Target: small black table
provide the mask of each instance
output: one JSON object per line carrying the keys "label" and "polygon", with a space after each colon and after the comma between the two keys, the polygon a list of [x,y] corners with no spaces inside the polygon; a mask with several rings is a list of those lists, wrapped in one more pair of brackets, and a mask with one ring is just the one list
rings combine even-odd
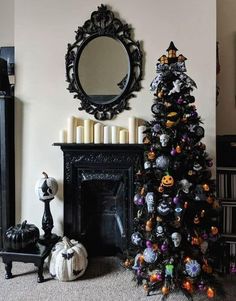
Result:
{"label": "small black table", "polygon": [[49,255],[55,243],[52,243],[48,245],[44,245],[37,243],[33,250],[21,252],[8,251],[4,250],[0,251],[0,255],[2,258],[2,260],[5,265],[5,269],[6,273],[5,275],[5,279],[9,279],[13,277],[12,272],[11,274],[12,264],[13,261],[18,262],[30,263],[34,263],[34,265],[38,267],[38,276],[37,280],[39,284],[40,283],[44,281],[43,273],[43,269],[44,261]]}

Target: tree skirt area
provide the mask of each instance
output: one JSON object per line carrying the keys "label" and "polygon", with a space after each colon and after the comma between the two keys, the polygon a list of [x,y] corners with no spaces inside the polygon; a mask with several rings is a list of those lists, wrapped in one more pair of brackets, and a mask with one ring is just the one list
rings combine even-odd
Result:
{"label": "tree skirt area", "polygon": [[[146,296],[145,292],[142,287],[137,287],[135,281],[133,281],[133,275],[132,271],[124,269],[121,265],[120,260],[115,257],[98,257],[89,259],[89,265],[86,272],[83,277],[71,282],[61,282],[51,278],[46,267],[44,272],[45,282],[41,283],[37,283],[37,268],[32,264],[13,262],[13,266],[12,271],[14,278],[7,280],[4,277],[5,273],[4,264],[0,263],[0,300],[15,301],[35,301],[40,300],[45,301],[50,300],[65,301],[63,300],[90,301],[135,301],[139,300],[146,301],[161,301],[162,295],[158,294],[154,294],[150,296]],[[224,300],[231,301],[236,300],[236,289],[234,288],[236,283],[236,276],[232,276],[221,280],[225,283],[224,287],[228,297]],[[186,297],[180,292],[171,294],[167,300],[170,301],[187,301]],[[200,301],[209,300],[206,295],[202,296],[194,296],[193,301]],[[215,298],[214,300],[222,300],[222,298]]]}

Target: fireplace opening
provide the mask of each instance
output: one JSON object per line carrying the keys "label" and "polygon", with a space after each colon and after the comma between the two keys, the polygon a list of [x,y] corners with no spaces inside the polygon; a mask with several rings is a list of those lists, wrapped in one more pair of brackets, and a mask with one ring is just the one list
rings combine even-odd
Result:
{"label": "fireplace opening", "polygon": [[130,144],[74,144],[66,143],[64,144],[53,144],[60,146],[64,154],[64,235],[77,240],[84,244],[88,251],[89,256],[112,256],[125,254],[130,243],[130,238],[133,231],[133,227],[134,207],[133,203],[135,174],[143,168],[143,161],[144,145]]}
{"label": "fireplace opening", "polygon": [[122,252],[126,238],[126,230],[127,226],[126,223],[127,207],[125,185],[124,180],[120,179],[118,180],[94,180],[82,181],[81,188],[82,192],[83,208],[84,225],[85,225],[84,233],[85,233],[84,242],[90,256],[96,256],[100,255],[111,256]]}

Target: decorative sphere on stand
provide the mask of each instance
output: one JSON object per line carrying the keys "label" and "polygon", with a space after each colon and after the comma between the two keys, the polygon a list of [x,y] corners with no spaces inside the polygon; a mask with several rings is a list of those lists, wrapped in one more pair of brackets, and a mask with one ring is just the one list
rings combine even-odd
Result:
{"label": "decorative sphere on stand", "polygon": [[42,173],[44,177],[40,179],[36,182],[35,188],[35,192],[39,200],[43,201],[45,206],[44,207],[44,213],[42,219],[42,228],[44,232],[44,235],[40,237],[40,243],[47,245],[55,242],[58,240],[58,236],[56,234],[52,234],[51,232],[54,225],[53,224],[53,220],[50,209],[50,201],[53,200],[58,190],[58,186],[57,182],[54,178],[50,177],[44,172]]}

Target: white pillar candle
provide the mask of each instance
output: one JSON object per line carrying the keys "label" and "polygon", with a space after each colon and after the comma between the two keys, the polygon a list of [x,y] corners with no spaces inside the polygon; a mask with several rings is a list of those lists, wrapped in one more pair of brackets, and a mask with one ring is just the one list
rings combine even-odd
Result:
{"label": "white pillar candle", "polygon": [[67,131],[63,129],[64,130],[60,130],[59,133],[59,143],[66,143],[67,141]]}
{"label": "white pillar candle", "polygon": [[102,140],[101,139],[101,133],[102,125],[100,123],[96,123],[94,126],[94,143],[96,144],[100,144]]}
{"label": "white pillar candle", "polygon": [[128,121],[129,133],[129,143],[132,144],[136,143],[136,121],[135,117],[129,117]]}
{"label": "white pillar candle", "polygon": [[142,133],[146,130],[146,127],[142,125],[138,127],[138,142],[139,144],[143,144],[143,140],[146,135],[147,134]]}
{"label": "white pillar candle", "polygon": [[88,120],[84,120],[84,143],[90,143],[92,142],[91,137],[92,136],[91,133],[91,120],[87,119]]}
{"label": "white pillar candle", "polygon": [[76,143],[83,143],[84,141],[84,127],[82,126],[77,126],[76,129]]}
{"label": "white pillar candle", "polygon": [[70,116],[69,118],[68,116],[67,123],[67,142],[70,143],[74,143],[75,141],[75,136],[74,121],[74,116]]}
{"label": "white pillar candle", "polygon": [[111,143],[111,139],[110,128],[109,126],[104,126],[104,141],[103,139],[104,143],[104,144],[108,144]]}
{"label": "white pillar candle", "polygon": [[112,126],[111,129],[111,133],[112,139],[111,137],[112,143],[113,144],[117,144],[118,142],[118,130],[116,126]]}
{"label": "white pillar candle", "polygon": [[120,130],[119,135],[119,143],[122,144],[126,144],[128,140],[128,131],[124,129],[122,130]]}

